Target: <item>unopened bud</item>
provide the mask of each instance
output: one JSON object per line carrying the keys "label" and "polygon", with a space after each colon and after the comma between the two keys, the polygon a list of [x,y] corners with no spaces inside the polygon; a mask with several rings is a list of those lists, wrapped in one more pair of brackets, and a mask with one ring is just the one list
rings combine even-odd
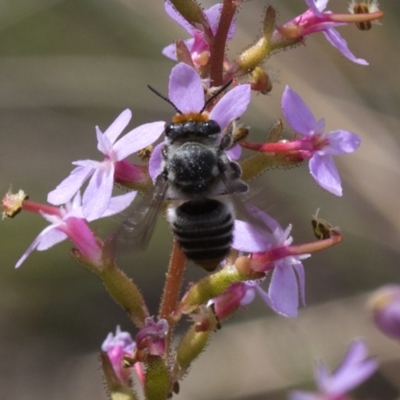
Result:
{"label": "unopened bud", "polygon": [[205,31],[210,28],[207,20],[200,6],[196,1],[192,0],[169,0],[170,2],[183,17],[193,26],[197,28],[203,27]]}
{"label": "unopened bud", "polygon": [[209,339],[210,331],[203,331],[199,332],[196,328],[197,324],[193,324],[189,329],[183,337],[181,341],[178,346],[176,354],[176,360],[180,373],[180,375],[184,373],[190,365],[193,360],[197,358],[199,354],[203,351]]}
{"label": "unopened bud", "polygon": [[374,321],[376,325],[384,334],[396,339],[400,340],[400,285],[390,284],[382,287],[374,292],[369,302],[369,307],[372,311]]}
{"label": "unopened bud", "polygon": [[271,44],[271,40],[275,25],[276,17],[276,13],[273,7],[269,6],[266,11],[264,18],[263,27],[263,35],[254,45],[250,47],[237,57],[235,61],[233,69],[236,71],[251,71],[260,65],[269,54],[272,49]]}
{"label": "unopened bud", "polygon": [[260,67],[256,67],[251,73],[252,79],[253,77],[253,82],[251,82],[251,89],[255,91],[257,91],[263,94],[265,94],[269,93],[272,89],[272,85],[268,74]]}

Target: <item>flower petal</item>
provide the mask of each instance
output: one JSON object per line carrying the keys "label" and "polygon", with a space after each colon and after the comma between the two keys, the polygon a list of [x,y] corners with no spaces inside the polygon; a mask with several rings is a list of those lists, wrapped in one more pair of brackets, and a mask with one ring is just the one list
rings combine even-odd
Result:
{"label": "flower petal", "polygon": [[314,132],[317,126],[317,122],[314,117],[312,113],[308,107],[297,93],[292,90],[289,86],[286,86],[282,96],[281,105],[282,111],[287,121],[292,128],[297,132],[305,136],[311,136]]}
{"label": "flower petal", "polygon": [[47,250],[57,244],[67,239],[67,234],[63,231],[59,229],[61,225],[55,226],[53,224],[53,229],[49,229],[44,236],[43,234],[37,248],[38,251],[43,251]]}
{"label": "flower petal", "polygon": [[162,171],[162,149],[165,144],[164,142],[159,144],[154,148],[149,161],[149,174],[154,183],[154,180],[159,176]]}
{"label": "flower petal", "polygon": [[342,190],[340,177],[336,167],[333,160],[332,156],[328,155],[319,155],[316,152],[310,160],[309,165],[309,169],[311,174],[318,184],[326,190],[338,196],[342,196]]}
{"label": "flower petal", "polygon": [[321,398],[320,396],[310,392],[298,391],[293,391],[289,392],[289,400],[321,400]]}
{"label": "flower petal", "polygon": [[235,220],[234,230],[233,235],[233,241],[232,246],[233,248],[241,251],[253,253],[260,252],[264,252],[268,250],[271,246],[271,244],[268,240],[268,236],[263,235],[253,226],[249,223],[239,220]]}
{"label": "flower petal", "polygon": [[[214,35],[216,34],[218,28],[221,15],[222,7],[223,5],[220,3],[215,5],[204,11],[204,15],[205,14],[210,25],[210,27]],[[235,20],[232,20],[232,22],[229,28],[228,34],[227,36],[227,40],[231,40],[235,34],[236,24]]]}
{"label": "flower petal", "polygon": [[114,164],[106,161],[102,163],[102,167],[97,169],[91,178],[83,196],[82,208],[84,216],[88,221],[92,221],[98,218],[100,218],[107,209],[110,203],[111,196],[114,182],[113,178],[114,174]]}
{"label": "flower petal", "polygon": [[298,312],[298,302],[299,296],[297,283],[295,274],[292,265],[287,265],[281,266],[277,265],[272,272],[272,276],[268,292],[278,313],[288,317],[296,317]]}
{"label": "flower petal", "polygon": [[327,133],[326,136],[328,138],[329,144],[328,146],[324,147],[323,152],[330,155],[340,155],[344,153],[351,153],[355,151],[359,147],[361,143],[361,138],[357,135],[353,133],[346,131],[342,130],[338,130]]}
{"label": "flower petal", "polygon": [[[19,268],[26,259],[30,254],[33,251],[39,246],[42,240],[46,241],[46,238],[49,234],[51,237],[52,231],[55,231],[56,227],[57,226],[51,225],[47,227],[34,239],[34,240],[22,256],[18,261],[15,266],[15,268]],[[64,239],[68,237],[65,235]]]}
{"label": "flower petal", "polygon": [[309,8],[313,11],[315,15],[320,16],[322,15],[322,11],[325,10],[326,7],[329,0],[305,0]]}
{"label": "flower petal", "polygon": [[365,342],[362,340],[355,340],[351,344],[345,357],[339,368],[335,372],[331,378],[328,390],[328,393],[333,396],[338,396],[344,394],[357,386],[364,381],[374,373],[378,367],[378,364],[376,360],[367,358],[367,348]]}
{"label": "flower petal", "polygon": [[47,200],[50,204],[57,205],[61,205],[67,203],[77,192],[83,184],[94,172],[93,168],[88,167],[84,166],[79,166],[73,169],[69,176],[65,179],[52,191],[48,193]]}
{"label": "flower petal", "polygon": [[223,96],[211,111],[210,114],[210,119],[215,120],[220,126],[221,130],[225,129],[231,121],[235,120],[241,116],[246,110],[251,99],[251,89],[249,84],[244,84],[235,87]]}
{"label": "flower petal", "polygon": [[235,145],[234,147],[226,151],[227,154],[231,159],[236,160],[240,159],[242,152],[242,147],[239,145]]}
{"label": "flower petal", "polygon": [[165,10],[169,17],[179,24],[182,28],[183,27],[191,36],[194,30],[194,29],[190,23],[183,17],[169,1],[165,1]]}
{"label": "flower petal", "polygon": [[133,191],[131,192],[117,196],[111,198],[109,205],[106,211],[103,213],[101,217],[106,217],[114,215],[119,213],[128,208],[134,199],[135,199],[137,192]]}
{"label": "flower petal", "polygon": [[132,113],[131,110],[127,109],[121,113],[107,129],[104,133],[104,136],[108,138],[111,143],[114,143],[115,141],[123,131],[126,127],[130,121],[132,117]]}
{"label": "flower petal", "polygon": [[346,40],[342,37],[336,29],[332,28],[326,28],[323,32],[326,38],[332,46],[336,47],[343,55],[351,61],[358,64],[363,65],[370,65],[366,60],[360,58],[356,58],[353,53],[349,49]]}
{"label": "flower petal", "polygon": [[160,136],[164,132],[165,122],[163,121],[155,122],[144,124],[132,130],[125,135],[119,140],[115,144],[113,149],[116,155],[118,161],[125,159],[128,156],[154,143]]}
{"label": "flower petal", "polygon": [[112,147],[112,143],[101,131],[97,125],[96,127],[97,149],[102,153],[107,156],[111,156]]}
{"label": "flower petal", "polygon": [[191,67],[183,63],[179,63],[171,71],[169,82],[169,98],[176,107],[184,114],[192,112],[200,112],[204,105],[204,92],[201,79],[195,70]]}
{"label": "flower petal", "polygon": [[163,48],[162,52],[162,56],[163,55],[170,59],[175,61],[177,60],[176,45],[177,44],[173,43]]}

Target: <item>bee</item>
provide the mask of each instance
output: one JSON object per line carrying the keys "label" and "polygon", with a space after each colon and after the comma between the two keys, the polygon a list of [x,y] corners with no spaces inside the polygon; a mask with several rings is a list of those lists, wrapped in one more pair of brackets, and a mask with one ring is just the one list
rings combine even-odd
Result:
{"label": "bee", "polygon": [[240,179],[242,172],[239,164],[229,158],[225,152],[235,144],[231,134],[223,134],[219,125],[215,120],[209,119],[204,109],[229,86],[229,82],[209,98],[199,113],[184,114],[167,98],[149,86],[150,90],[173,106],[177,113],[170,123],[166,123],[164,131],[165,143],[162,148],[162,171],[155,181],[153,190],[142,203],[133,218],[129,218],[125,224],[128,231],[132,231],[141,240],[141,247],[145,247],[150,239],[158,213],[164,202],[168,202],[166,216],[178,244],[187,258],[208,271],[214,271],[223,259],[228,255],[233,238],[234,220],[234,207],[231,195],[245,193],[249,186]]}

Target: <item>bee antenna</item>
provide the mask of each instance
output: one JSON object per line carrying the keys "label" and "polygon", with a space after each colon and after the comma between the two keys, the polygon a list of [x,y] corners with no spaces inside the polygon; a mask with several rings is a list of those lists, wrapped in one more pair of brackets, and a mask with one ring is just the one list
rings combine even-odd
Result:
{"label": "bee antenna", "polygon": [[169,98],[163,95],[151,86],[149,85],[147,85],[148,88],[159,97],[168,103],[173,106],[173,107],[177,112],[178,114],[182,114],[182,113]]}
{"label": "bee antenna", "polygon": [[203,113],[207,106],[218,96],[230,86],[233,80],[230,80],[224,85],[214,94],[206,101],[201,111],[200,110],[200,114]]}

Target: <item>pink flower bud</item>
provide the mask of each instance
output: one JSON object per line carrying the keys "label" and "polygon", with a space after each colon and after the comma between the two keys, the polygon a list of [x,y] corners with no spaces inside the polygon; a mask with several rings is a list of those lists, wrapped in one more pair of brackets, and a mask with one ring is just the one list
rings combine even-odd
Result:
{"label": "pink flower bud", "polygon": [[391,285],[386,285],[377,290],[372,296],[369,305],[372,310],[374,322],[383,333],[395,339],[400,339],[400,285],[390,284]]}

